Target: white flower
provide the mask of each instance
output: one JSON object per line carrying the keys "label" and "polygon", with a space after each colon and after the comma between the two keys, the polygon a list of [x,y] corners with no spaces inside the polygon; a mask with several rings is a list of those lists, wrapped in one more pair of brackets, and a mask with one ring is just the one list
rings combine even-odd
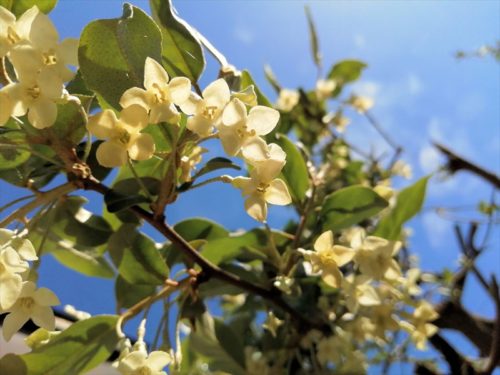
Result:
{"label": "white flower", "polygon": [[27,41],[29,42],[31,26],[34,19],[40,12],[36,6],[34,6],[28,10],[16,21],[15,15],[5,8],[0,5],[0,57],[6,56],[10,51],[13,48],[20,43]]}
{"label": "white flower", "polygon": [[278,145],[272,144],[268,147],[269,159],[259,160],[253,163],[254,167],[250,173],[250,177],[237,177],[232,180],[232,185],[242,190],[242,194],[246,196],[245,205],[245,209],[250,216],[259,221],[265,222],[267,217],[267,203],[279,205],[286,205],[292,202],[285,182],[277,177],[285,163],[285,157],[286,155]]}
{"label": "white flower", "polygon": [[98,161],[102,166],[109,167],[116,167],[126,164],[128,156],[134,160],[146,160],[152,157],[155,149],[154,141],[150,134],[140,133],[148,124],[148,117],[147,110],[138,104],[134,104],[121,111],[119,119],[113,111],[108,109],[90,118],[87,127],[91,133],[100,139],[108,139],[100,145],[95,153]]}
{"label": "white flower", "polygon": [[332,80],[329,79],[325,80],[321,79],[316,82],[316,87],[315,92],[317,99],[321,101],[329,98],[335,89],[336,87],[336,82]]}
{"label": "white flower", "polygon": [[345,295],[347,307],[351,313],[356,313],[360,305],[363,306],[372,306],[379,305],[381,302],[380,298],[373,286],[369,285],[369,278],[362,276],[356,276],[352,274],[343,280],[342,287]]}
{"label": "white flower", "polygon": [[264,328],[270,332],[273,337],[276,337],[279,327],[284,324],[284,321],[276,317],[272,311],[271,310],[268,314],[267,318],[263,325],[263,329]]}
{"label": "white flower", "polygon": [[364,113],[374,106],[374,102],[372,98],[355,95],[353,93],[347,102],[347,104],[351,105],[356,111],[360,113]]}
{"label": "white flower", "polygon": [[156,61],[149,57],[145,60],[144,79],[144,86],[146,90],[136,87],[128,89],[122,96],[120,100],[120,105],[124,108],[136,104],[141,105],[150,111],[149,118],[150,122],[155,124],[161,122],[177,123],[180,119],[180,114],[175,106],[183,104],[190,97],[191,83],[187,77],[175,77],[169,81],[169,76],[163,67]]}
{"label": "white flower", "polygon": [[342,274],[339,268],[352,260],[354,255],[353,249],[344,246],[334,245],[333,235],[332,231],[327,231],[320,235],[314,244],[314,251],[299,249],[299,250],[312,264],[313,272],[321,272],[321,276],[324,282],[333,287],[337,288],[341,286]]}
{"label": "white flower", "polygon": [[358,265],[361,273],[369,277],[379,280],[384,278],[391,279],[395,279],[401,275],[401,271],[399,265],[393,257],[399,250],[401,246],[401,242],[397,241],[389,241],[380,237],[368,236],[358,245],[354,260]]}
{"label": "white flower", "polygon": [[298,104],[300,96],[298,90],[282,89],[279,94],[278,100],[277,100],[276,104],[276,108],[284,112],[289,112]]}
{"label": "white flower", "polygon": [[392,173],[399,176],[403,177],[406,179],[411,179],[412,177],[412,170],[411,166],[402,160],[398,160],[393,166],[391,170]]}
{"label": "white flower", "polygon": [[30,241],[26,239],[16,236],[15,232],[7,229],[0,229],[0,249],[11,247],[17,251],[21,258],[27,261],[33,261],[38,259],[35,249]]}
{"label": "white flower", "polygon": [[183,112],[193,116],[188,119],[187,124],[187,128],[202,137],[209,135],[212,131],[214,126],[218,126],[221,119],[223,109],[230,100],[230,90],[224,79],[218,79],[205,88],[201,97],[192,92],[188,100],[180,105]]}
{"label": "white flower", "polygon": [[27,281],[22,283],[22,290],[15,304],[6,310],[10,312],[6,317],[3,324],[3,337],[8,341],[16,331],[17,332],[30,318],[36,325],[51,331],[55,330],[55,318],[51,306],[60,304],[59,300],[53,292],[46,288],[40,288],[36,291],[36,286],[32,281]]}
{"label": "white flower", "polygon": [[29,266],[27,262],[22,260],[18,253],[11,247],[0,248],[0,310],[5,310],[13,305],[21,292],[22,286],[22,279],[19,273],[22,273],[28,270]]}
{"label": "white flower", "polygon": [[13,101],[4,89],[1,89],[0,92],[0,126],[3,126],[9,119],[12,114],[14,107],[14,103]]}
{"label": "white flower", "polygon": [[276,126],[279,120],[279,112],[271,108],[263,106],[254,106],[247,115],[247,110],[245,104],[240,100],[235,97],[225,108],[222,115],[222,123],[219,127],[219,136],[225,151],[230,156],[235,156],[241,151],[245,160],[255,160],[267,158],[267,146],[264,140],[258,137],[269,134]]}
{"label": "white flower", "polygon": [[133,351],[120,360],[117,370],[124,375],[166,375],[166,372],[161,370],[171,362],[172,358],[168,353],[161,351],[153,351],[148,355],[142,351]]}
{"label": "white flower", "polygon": [[46,128],[51,126],[55,123],[57,116],[57,108],[56,101],[62,97],[63,93],[63,81],[53,70],[45,69],[40,72],[41,73],[22,76],[19,82],[7,85],[3,89],[10,97],[14,103],[14,107],[12,113],[13,116],[22,116],[28,113],[28,119],[33,126],[38,129]]}

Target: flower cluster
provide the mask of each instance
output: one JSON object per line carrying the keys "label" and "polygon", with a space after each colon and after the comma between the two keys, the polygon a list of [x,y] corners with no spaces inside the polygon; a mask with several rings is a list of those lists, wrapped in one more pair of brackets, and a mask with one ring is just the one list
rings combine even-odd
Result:
{"label": "flower cluster", "polygon": [[[314,251],[298,249],[305,259],[304,267],[312,274],[318,274],[327,285],[339,290],[344,310],[338,308],[338,304],[333,304],[325,295],[319,298],[318,307],[326,313],[330,320],[336,324],[336,330],[332,336],[313,335],[312,342],[316,343],[318,351],[318,359],[321,364],[333,363],[340,372],[352,373],[363,372],[364,361],[362,352],[358,350],[366,341],[374,341],[381,344],[387,341],[386,333],[404,329],[409,333],[409,337],[419,350],[425,350],[427,339],[437,331],[437,327],[431,323],[438,315],[430,303],[423,301],[416,302],[415,297],[422,293],[416,282],[420,279],[420,271],[416,268],[410,268],[404,276],[395,258],[401,246],[400,241],[390,241],[374,236],[367,236],[362,228],[351,228],[344,231],[338,241],[346,246],[334,244],[334,234],[330,231],[325,232],[319,236],[314,245]],[[339,269],[352,262],[352,267]],[[408,308],[414,308],[414,312],[409,315]]]}
{"label": "flower cluster", "polygon": [[58,305],[60,302],[53,292],[46,288],[36,289],[35,283],[28,280],[29,272],[29,261],[34,261],[38,259],[34,248],[30,241],[17,236],[12,231],[5,229],[0,229],[0,313],[8,312],[2,327],[3,337],[8,341],[30,318],[37,325],[50,331],[55,329],[55,320],[53,312],[50,306]]}
{"label": "flower cluster", "polygon": [[78,39],[68,38],[59,43],[59,35],[49,18],[35,6],[28,10],[16,20],[15,16],[5,8],[0,6],[0,58],[8,58],[15,71],[16,81],[9,83],[0,90],[0,126],[5,124],[10,116],[22,116],[27,114],[29,122],[36,128],[41,129],[49,127],[55,123],[57,116],[57,103],[67,98],[68,94],[64,88],[64,83],[72,79],[75,73],[68,66],[78,66],[77,50],[78,46]]}
{"label": "flower cluster", "polygon": [[[277,110],[256,104],[256,97],[252,87],[241,92],[233,93],[224,79],[218,79],[207,86],[203,91],[201,96],[191,91],[191,83],[186,77],[176,77],[170,80],[168,74],[158,62],[151,58],[147,58],[145,63],[143,88],[133,87],[123,93],[120,102],[122,109],[118,116],[112,109],[107,109],[91,117],[87,125],[88,130],[97,138],[106,140],[97,148],[96,157],[100,164],[106,167],[116,167],[124,165],[129,158],[137,161],[150,159],[156,150],[154,140],[150,134],[142,132],[148,125],[166,122],[176,126],[181,118],[181,112],[188,116],[186,127],[201,139],[212,135],[215,129],[227,156],[240,156],[251,168],[250,177],[225,178],[240,189],[245,197],[245,208],[249,215],[258,221],[265,222],[267,217],[267,204],[286,205],[292,201],[284,180],[277,178],[286,162],[286,153],[276,144],[267,144],[262,137],[273,131],[279,120],[279,114]],[[189,181],[190,172],[201,160],[202,148],[198,147],[181,158],[181,180]]]}

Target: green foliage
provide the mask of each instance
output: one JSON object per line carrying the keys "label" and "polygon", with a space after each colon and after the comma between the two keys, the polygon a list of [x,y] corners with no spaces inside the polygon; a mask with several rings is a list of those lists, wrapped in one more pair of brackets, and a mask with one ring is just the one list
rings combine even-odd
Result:
{"label": "green foliage", "polygon": [[191,32],[186,23],[178,18],[173,8],[171,0],[162,1],[160,0],[150,0],[150,4],[153,16],[160,27],[163,38],[162,43],[162,62],[170,76],[184,76],[188,78],[193,82],[197,81],[204,69],[205,65],[205,60],[202,48],[197,38]]}
{"label": "green foliage", "polygon": [[272,107],[271,103],[258,87],[255,82],[251,75],[247,70],[243,70],[241,76],[240,89],[244,89],[253,84],[255,92],[257,96],[257,101],[259,105],[268,106],[268,107]]}
{"label": "green foliage", "polygon": [[323,229],[337,231],[359,223],[366,219],[372,217],[388,206],[388,202],[371,189],[363,186],[351,186],[336,191],[325,198],[320,214],[323,224]]}
{"label": "green foliage", "polygon": [[20,375],[59,375],[63,374],[72,375],[80,374],[88,371],[105,361],[115,349],[118,342],[116,330],[118,316],[97,316],[75,323],[53,338],[46,344],[35,349],[29,353],[17,356],[11,354],[0,359],[0,368],[4,373]]}
{"label": "green foliage", "polygon": [[310,41],[311,51],[314,63],[318,68],[321,67],[321,63],[322,57],[319,48],[319,43],[315,24],[309,6],[305,6],[305,11],[308,23]]}
{"label": "green foliage", "polygon": [[334,80],[342,85],[348,83],[352,82],[356,80],[360,77],[362,72],[367,66],[364,62],[357,60],[343,60],[333,65],[328,75],[328,78]]}
{"label": "green foliage", "polygon": [[168,268],[159,253],[154,242],[150,239],[137,231],[135,225],[131,224],[123,224],[110,238],[108,244],[110,255],[121,276],[126,282],[134,284],[159,285],[163,284],[169,273]]}
{"label": "green foliage", "polygon": [[145,59],[149,57],[161,62],[161,34],[159,28],[151,18],[138,8],[125,3],[122,17],[118,19],[97,20],[90,23],[85,27],[80,38],[79,55],[80,70],[88,87],[98,94],[103,106],[111,106],[118,110],[120,97],[126,89],[136,86],[142,88],[143,82]]}
{"label": "green foliage", "polygon": [[1,6],[9,10],[17,17],[21,16],[27,10],[36,5],[40,11],[44,13],[48,13],[57,5],[57,0],[0,0],[0,6]]}
{"label": "green foliage", "polygon": [[391,240],[397,240],[399,239],[403,224],[405,223],[417,214],[421,210],[425,197],[427,183],[430,177],[428,176],[419,180],[414,184],[402,190],[397,197],[397,203],[390,213],[381,220],[375,232],[375,235]]}
{"label": "green foliage", "polygon": [[290,190],[293,200],[299,203],[303,201],[310,184],[306,163],[302,154],[296,145],[288,138],[282,134],[277,134],[276,138],[276,143],[281,146],[287,155],[286,163],[282,171],[282,174]]}
{"label": "green foliage", "polygon": [[131,283],[127,282],[124,278],[119,275],[116,279],[115,284],[115,293],[117,304],[117,309],[128,308],[132,306],[141,300],[155,293],[156,287],[152,285]]}
{"label": "green foliage", "polygon": [[29,150],[15,146],[23,146],[27,144],[26,136],[20,131],[18,126],[12,125],[9,127],[0,127],[0,171],[12,169],[24,163],[29,159],[31,154]]}

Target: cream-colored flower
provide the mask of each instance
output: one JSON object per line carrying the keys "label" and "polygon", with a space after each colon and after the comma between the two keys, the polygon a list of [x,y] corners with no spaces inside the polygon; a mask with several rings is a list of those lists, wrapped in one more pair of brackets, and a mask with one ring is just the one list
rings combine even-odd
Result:
{"label": "cream-colored flower", "polygon": [[385,341],[385,331],[395,331],[399,329],[399,324],[394,313],[394,308],[392,304],[388,303],[383,303],[383,304],[371,307],[367,312],[369,313],[368,317],[369,317],[374,326],[373,335]]}
{"label": "cream-colored flower", "polygon": [[33,246],[30,240],[24,239],[21,237],[17,236],[15,232],[7,229],[0,229],[0,250],[9,247],[13,248],[20,256],[23,260],[28,261],[33,261],[38,259],[35,248]]}
{"label": "cream-colored flower", "polygon": [[30,318],[36,325],[51,331],[55,330],[55,318],[51,306],[60,304],[59,300],[53,292],[46,288],[42,288],[36,289],[36,285],[30,281],[23,282],[21,293],[14,305],[6,310],[10,312],[5,318],[2,329],[4,338],[8,341],[16,331],[17,332]]}
{"label": "cream-colored flower", "polygon": [[339,327],[336,327],[334,335],[324,338],[320,340],[317,346],[317,358],[321,365],[325,365],[330,362],[338,364],[344,356],[352,351],[352,337],[350,333],[345,331]]}
{"label": "cream-colored flower", "polygon": [[13,116],[22,116],[28,113],[28,120],[35,128],[40,129],[46,128],[51,126],[55,123],[57,116],[57,107],[56,102],[63,97],[63,83],[60,77],[52,70],[44,69],[39,74],[26,75],[17,83],[7,85],[3,89],[10,97],[14,103],[14,107],[12,113]]}
{"label": "cream-colored flower", "polygon": [[402,287],[405,292],[412,296],[420,295],[422,291],[418,284],[419,279],[420,281],[421,273],[420,269],[416,268],[412,268],[407,271],[406,277],[401,277],[397,279],[397,280]]}
{"label": "cream-colored flower", "polygon": [[355,313],[358,311],[359,306],[372,306],[379,305],[381,302],[380,298],[374,287],[369,284],[370,279],[363,276],[356,276],[352,274],[343,280],[342,287],[346,300],[346,305],[350,312]]}
{"label": "cream-colored flower", "polygon": [[22,278],[19,274],[27,271],[29,267],[28,263],[22,260],[19,254],[11,247],[2,247],[0,250],[0,310],[4,310],[11,307],[15,302],[21,292],[22,286]]}
{"label": "cream-colored flower", "polygon": [[361,244],[357,246],[356,256],[354,258],[355,263],[357,263],[362,273],[367,276],[379,280],[384,278],[391,279],[395,279],[401,275],[401,271],[399,265],[393,257],[399,250],[402,244],[398,241],[389,241],[380,237],[368,236],[362,240]]}
{"label": "cream-colored flower", "polygon": [[300,97],[298,90],[282,89],[279,94],[278,99],[276,103],[276,108],[284,112],[289,112],[298,104]]}
{"label": "cream-colored flower", "polygon": [[145,108],[136,104],[134,104],[121,111],[119,119],[113,111],[108,109],[90,118],[87,127],[89,131],[99,139],[108,139],[99,146],[96,153],[97,160],[102,166],[109,167],[116,167],[126,164],[128,156],[134,160],[146,160],[152,157],[155,150],[155,146],[153,138],[148,134],[140,132],[148,125],[148,114]]}
{"label": "cream-colored flower", "polygon": [[32,21],[29,37],[29,42],[21,43],[11,50],[9,57],[16,70],[18,77],[30,76],[37,73],[42,69],[50,69],[64,82],[71,80],[76,73],[68,67],[71,66],[78,67],[78,39],[72,38],[68,38],[59,43],[59,35],[50,18],[42,12],[38,12]]}
{"label": "cream-colored flower", "polygon": [[351,105],[356,111],[360,113],[364,113],[368,111],[369,109],[373,107],[374,103],[373,99],[367,97],[355,95],[353,93],[347,102],[347,104]]}
{"label": "cream-colored flower", "polygon": [[0,126],[3,126],[9,119],[13,112],[14,106],[14,101],[13,101],[5,90],[1,89],[0,92]]}
{"label": "cream-colored flower", "polygon": [[268,314],[267,318],[263,325],[263,329],[264,328],[270,332],[273,337],[276,337],[279,327],[284,324],[284,321],[276,317],[272,311],[271,310]]}
{"label": "cream-colored flower", "polygon": [[314,251],[299,249],[299,250],[312,264],[313,272],[321,272],[321,276],[324,282],[330,286],[336,288],[341,287],[342,274],[339,268],[350,262],[354,256],[354,250],[345,246],[335,245],[332,231],[327,231],[319,236],[314,245]]}
{"label": "cream-colored flower", "polygon": [[5,8],[0,5],[0,58],[6,56],[17,44],[29,41],[31,28],[34,18],[40,13],[37,7],[34,6],[21,15],[17,21],[15,15]]}
{"label": "cream-colored flower", "polygon": [[172,357],[168,353],[161,351],[154,351],[148,354],[141,351],[132,351],[122,359],[119,362],[117,369],[122,375],[166,375],[166,372],[161,370],[172,361]]}
{"label": "cream-colored flower", "polygon": [[202,137],[209,135],[212,131],[214,126],[218,126],[221,120],[222,112],[224,108],[230,100],[230,91],[229,87],[224,79],[218,79],[205,88],[201,97],[194,93],[191,93],[190,97],[180,106],[183,112],[193,116],[188,119],[187,124],[187,128]]}
{"label": "cream-colored flower", "polygon": [[136,104],[141,105],[150,111],[149,118],[150,122],[155,124],[161,122],[177,123],[180,119],[180,114],[176,107],[184,103],[190,97],[191,91],[191,83],[189,79],[185,77],[176,77],[169,80],[169,76],[163,67],[156,61],[149,57],[145,60],[144,79],[143,84],[146,90],[136,87],[128,89],[122,96],[120,100],[120,105],[124,108]]}
{"label": "cream-colored flower", "polygon": [[395,193],[393,188],[384,184],[378,184],[373,188],[374,192],[375,192],[383,198],[388,201],[393,197]]}
{"label": "cream-colored flower", "polygon": [[267,217],[267,203],[278,205],[288,205],[292,201],[286,185],[284,181],[276,177],[280,174],[281,168],[277,168],[280,164],[275,160],[270,158],[265,160],[259,161],[258,165],[250,173],[250,177],[237,177],[232,180],[232,184],[237,188],[242,190],[242,194],[246,197],[245,202],[245,209],[250,216],[259,221],[265,222]]}
{"label": "cream-colored flower", "polygon": [[412,340],[416,346],[418,350],[426,350],[427,339],[438,331],[438,327],[431,323],[430,322],[438,318],[438,314],[432,305],[426,301],[422,300],[413,312],[411,323],[407,322],[401,322],[401,327],[409,333]]}
{"label": "cream-colored flower", "polygon": [[208,151],[208,150],[204,148],[199,146],[195,146],[190,152],[190,153],[181,157],[180,162],[181,176],[180,174],[179,181],[182,183],[191,181],[191,173],[202,160],[202,154]]}
{"label": "cream-colored flower", "polygon": [[335,89],[336,87],[336,82],[333,80],[329,79],[325,80],[321,79],[316,82],[316,85],[315,92],[317,99],[321,101],[329,98]]}
{"label": "cream-colored flower", "polygon": [[392,173],[399,176],[403,177],[406,179],[411,179],[413,174],[412,175],[412,170],[411,166],[402,160],[398,160],[393,166],[391,170]]}
{"label": "cream-colored flower", "polygon": [[219,136],[225,151],[230,156],[234,156],[241,151],[243,156],[246,160],[250,160],[266,159],[267,146],[264,140],[259,137],[269,134],[276,126],[279,120],[279,112],[271,108],[263,106],[253,106],[247,116],[247,110],[245,104],[235,97],[225,108],[222,115],[222,122],[219,128]]}

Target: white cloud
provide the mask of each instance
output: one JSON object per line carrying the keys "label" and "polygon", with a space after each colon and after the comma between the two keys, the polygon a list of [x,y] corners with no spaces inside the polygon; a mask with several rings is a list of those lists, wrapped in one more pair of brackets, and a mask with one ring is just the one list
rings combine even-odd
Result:
{"label": "white cloud", "polygon": [[252,44],[255,38],[255,34],[254,33],[251,29],[246,26],[242,25],[237,25],[234,30],[234,37],[237,41],[247,45]]}

